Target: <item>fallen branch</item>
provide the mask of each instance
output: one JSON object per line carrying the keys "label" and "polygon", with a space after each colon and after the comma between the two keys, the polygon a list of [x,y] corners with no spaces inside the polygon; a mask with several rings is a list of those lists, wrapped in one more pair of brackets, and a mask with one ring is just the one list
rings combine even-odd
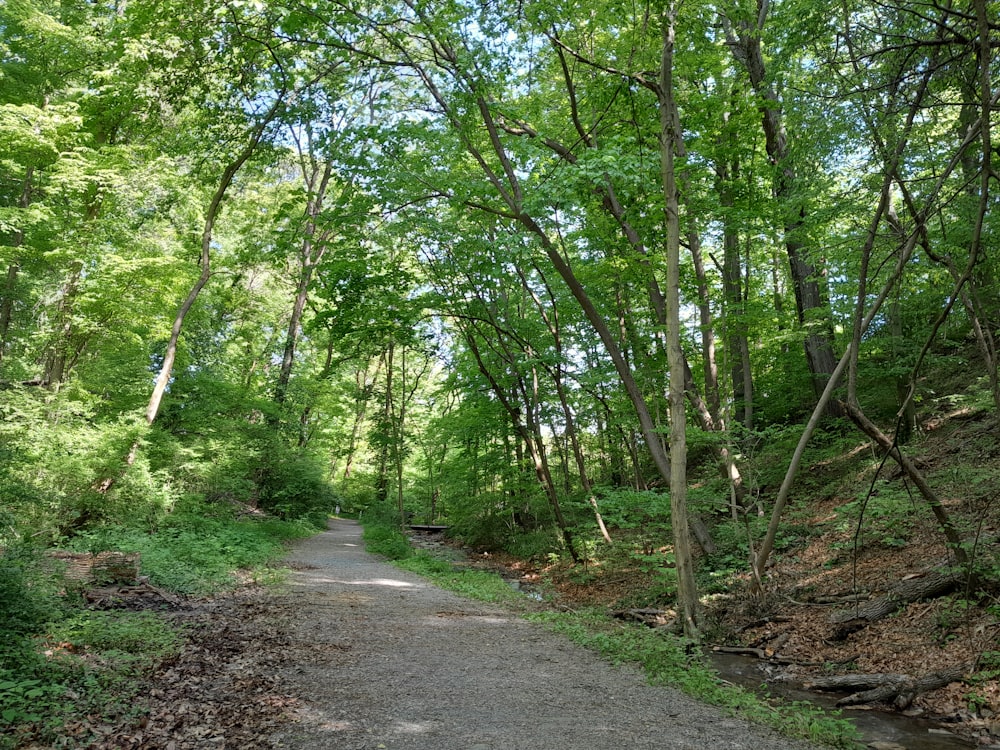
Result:
{"label": "fallen branch", "polygon": [[177,607],[182,606],[183,602],[181,597],[145,582],[135,585],[126,586],[120,585],[91,588],[84,591],[84,596],[90,605],[101,606],[107,606],[137,598],[146,598],[150,595]]}
{"label": "fallen branch", "polygon": [[834,661],[817,661],[801,660],[790,657],[785,657],[773,652],[769,654],[764,648],[745,647],[715,646],[711,649],[714,653],[752,657],[778,665],[790,665],[808,667],[818,667],[830,664],[844,664],[854,661],[858,658],[857,654]]}
{"label": "fallen branch", "polygon": [[905,709],[911,705],[916,696],[962,680],[971,669],[968,664],[955,667],[917,677],[899,674],[856,674],[819,678],[804,685],[810,689],[834,691],[859,690],[837,701],[837,706],[857,705],[877,702],[892,703],[897,709]]}
{"label": "fallen branch", "polygon": [[766,660],[768,657],[764,649],[747,647],[735,647],[717,646],[712,648],[715,653],[736,655],[751,656],[761,660]]}
{"label": "fallen branch", "polygon": [[871,623],[885,618],[912,602],[944,595],[958,588],[966,578],[961,571],[944,572],[932,571],[913,577],[909,577],[897,583],[883,596],[851,609],[835,612],[830,619],[832,623],[838,625],[833,636],[834,640],[843,640],[850,634],[862,629]]}
{"label": "fallen branch", "polygon": [[776,616],[765,617],[746,624],[741,627],[740,631],[752,629],[773,623],[781,623],[790,622],[794,619],[789,616],[776,615]]}
{"label": "fallen branch", "polygon": [[627,621],[637,622],[655,628],[667,627],[673,624],[677,620],[675,611],[646,608],[625,610],[615,611],[611,613],[614,618]]}

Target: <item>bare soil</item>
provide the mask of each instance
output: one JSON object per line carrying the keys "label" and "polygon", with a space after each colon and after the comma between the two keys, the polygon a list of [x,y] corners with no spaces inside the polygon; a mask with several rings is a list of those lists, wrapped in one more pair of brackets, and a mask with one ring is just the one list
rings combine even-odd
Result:
{"label": "bare soil", "polygon": [[104,736],[93,748],[239,748],[315,748],[463,750],[588,750],[651,749],[805,750],[810,747],[698,703],[672,689],[649,686],[638,671],[608,665],[591,653],[503,608],[474,602],[439,589],[364,552],[358,524],[335,520],[328,531],[296,545],[288,561],[295,573],[281,592],[249,590],[176,615],[190,621],[191,645],[173,664],[165,665],[149,688],[145,716],[138,725],[97,728]]}

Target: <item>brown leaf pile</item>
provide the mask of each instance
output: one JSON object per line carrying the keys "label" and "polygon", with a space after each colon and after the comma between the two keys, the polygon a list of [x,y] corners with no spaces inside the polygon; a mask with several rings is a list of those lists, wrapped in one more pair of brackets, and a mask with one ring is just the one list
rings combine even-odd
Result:
{"label": "brown leaf pile", "polygon": [[86,746],[94,750],[154,749],[187,750],[206,748],[250,750],[275,746],[270,738],[279,726],[288,722],[299,701],[285,692],[275,674],[283,661],[289,658],[290,644],[283,623],[286,616],[279,601],[252,589],[194,607],[191,611],[172,615],[184,628],[187,642],[179,654],[159,668],[149,681],[136,718],[122,721],[118,726],[88,725],[70,729],[75,734],[87,733],[96,738]]}

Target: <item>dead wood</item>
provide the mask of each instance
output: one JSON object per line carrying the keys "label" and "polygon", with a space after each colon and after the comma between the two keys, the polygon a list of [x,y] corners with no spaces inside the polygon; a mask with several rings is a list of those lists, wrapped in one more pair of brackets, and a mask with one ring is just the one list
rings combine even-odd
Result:
{"label": "dead wood", "polygon": [[821,678],[808,682],[805,686],[810,689],[836,691],[859,690],[837,701],[837,706],[857,705],[876,702],[891,703],[898,709],[904,709],[910,706],[917,695],[940,688],[963,679],[972,670],[967,664],[916,677],[900,674],[853,674]]}
{"label": "dead wood", "polygon": [[869,600],[871,596],[868,592],[860,592],[856,594],[840,595],[817,596],[805,603],[810,604],[819,605],[852,604]]}
{"label": "dead wood", "polygon": [[893,585],[885,595],[853,608],[836,612],[830,618],[831,622],[838,626],[833,635],[834,640],[842,640],[852,633],[864,628],[869,624],[887,617],[911,602],[941,596],[955,590],[964,582],[965,576],[959,571],[944,572],[940,571],[932,571],[913,577],[909,577]]}
{"label": "dead wood", "polygon": [[636,622],[656,628],[669,627],[676,621],[676,613],[672,611],[648,608],[638,608],[636,609],[622,610],[611,612],[612,616],[618,619],[627,621]]}
{"label": "dead wood", "polygon": [[792,638],[790,633],[785,632],[778,635],[769,643],[767,647],[772,653],[777,654],[785,644]]}
{"label": "dead wood", "polygon": [[910,458],[901,451],[896,441],[885,434],[863,413],[856,403],[842,403],[842,408],[859,429],[867,435],[892,457],[913,483],[929,506],[950,546],[956,560],[963,565],[967,565],[968,561],[966,553],[962,545],[962,539],[941,501],[921,472]]}
{"label": "dead wood", "polygon": [[768,656],[763,648],[740,647],[714,646],[712,650],[716,653],[736,655],[751,656],[761,660],[766,660]]}
{"label": "dead wood", "polygon": [[65,564],[64,576],[67,580],[89,585],[96,584],[100,585],[114,582],[129,583],[138,581],[141,558],[139,552],[131,552],[107,551],[95,553],[83,553],[55,550],[48,553],[49,557]]}
{"label": "dead wood", "polygon": [[784,623],[793,621],[793,617],[777,615],[775,616],[765,617],[746,624],[740,627],[740,631],[748,630],[772,623]]}
{"label": "dead wood", "polygon": [[778,665],[790,665],[808,667],[820,667],[830,663],[837,664],[847,663],[858,659],[857,655],[853,655],[844,659],[833,662],[802,660],[784,656],[774,653],[774,649],[768,649],[753,647],[714,646],[712,649],[713,653],[752,657]]}
{"label": "dead wood", "polygon": [[715,554],[717,548],[705,523],[701,517],[696,513],[691,513],[689,516],[689,527],[702,551],[707,555]]}
{"label": "dead wood", "polygon": [[91,608],[102,609],[119,609],[140,610],[149,608],[166,609],[185,608],[185,603],[181,597],[152,585],[148,583],[141,583],[137,585],[128,586],[118,585],[89,588],[82,593]]}

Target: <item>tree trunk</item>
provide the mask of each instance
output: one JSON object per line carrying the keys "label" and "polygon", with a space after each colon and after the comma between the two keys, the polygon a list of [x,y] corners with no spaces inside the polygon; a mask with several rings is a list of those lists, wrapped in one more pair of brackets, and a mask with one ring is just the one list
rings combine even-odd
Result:
{"label": "tree trunk", "polygon": [[[466,341],[480,371],[490,384],[492,391],[511,418],[514,429],[526,448],[537,480],[544,492],[551,508],[560,532],[574,562],[579,562],[579,557],[573,542],[573,537],[561,509],[561,505],[553,482],[547,460],[545,446],[536,417],[533,399],[528,397],[528,391],[519,373],[513,373],[518,382],[516,388],[521,394],[521,400],[524,406],[523,419],[521,412],[487,366],[476,339],[476,333],[465,325],[464,330]],[[537,378],[533,384],[533,392],[537,387]]]}
{"label": "tree trunk", "polygon": [[[7,346],[7,339],[10,326],[13,317],[14,301],[20,267],[16,261],[9,264],[7,271],[2,299],[0,299],[0,361],[1,363]],[[28,167],[25,174],[17,206],[21,209],[26,209],[31,205],[32,189],[32,181],[35,167]],[[11,248],[20,248],[24,241],[24,233],[22,229],[17,229],[12,233],[11,242]]]}
{"label": "tree trunk", "polygon": [[673,97],[673,63],[675,4],[671,2],[670,9],[664,14],[663,41],[660,73],[659,98],[661,175],[664,193],[667,231],[667,327],[670,382],[670,494],[673,535],[678,591],[678,613],[686,636],[694,640],[700,637],[700,607],[694,573],[688,531],[686,453],[685,364],[680,344],[680,236],[679,211],[674,168],[674,155],[678,140],[676,103]]}
{"label": "tree trunk", "polygon": [[[575,461],[582,489],[588,497],[588,501],[594,512],[596,522],[605,541],[610,544],[612,541],[601,514],[586,467],[586,463],[575,425],[575,418],[564,386],[562,374],[562,365],[558,362],[553,368],[547,368],[555,386],[565,423],[565,434]],[[532,288],[524,272],[518,266],[516,270],[522,282],[522,287],[532,298],[555,343],[557,356],[561,358],[563,353],[559,315],[554,294],[542,270],[536,264],[535,269],[541,280],[551,304],[551,314],[549,314],[541,300]],[[564,459],[566,474],[567,494],[570,490],[568,460]],[[557,434],[553,428],[553,435]]]}
{"label": "tree trunk", "polygon": [[956,590],[967,580],[967,576],[959,571],[950,571],[946,572],[932,571],[916,577],[909,577],[892,586],[885,596],[856,606],[852,609],[835,612],[831,617],[831,622],[839,626],[836,639],[841,641],[846,633],[854,632],[871,623],[886,618],[912,602],[942,596]]}
{"label": "tree trunk", "polygon": [[756,26],[743,22],[736,34],[728,18],[723,18],[729,44],[734,58],[747,72],[753,89],[759,98],[766,151],[774,168],[773,195],[780,203],[784,217],[782,229],[796,303],[797,319],[805,334],[804,347],[815,395],[818,399],[836,366],[833,348],[833,333],[825,275],[821,263],[800,239],[807,215],[801,200],[795,196],[800,187],[800,180],[790,159],[787,133],[784,124],[779,97],[767,79],[760,38],[767,12],[767,0],[758,0],[758,17]]}
{"label": "tree trunk", "polygon": [[753,383],[748,342],[746,332],[746,303],[739,238],[737,224],[732,215],[735,204],[733,184],[739,177],[739,162],[735,156],[730,164],[722,164],[718,169],[717,187],[724,212],[723,219],[723,254],[722,273],[724,308],[724,325],[735,420],[747,430],[753,430]]}
{"label": "tree trunk", "polygon": [[388,498],[388,470],[390,446],[391,424],[393,417],[393,408],[392,404],[393,394],[394,341],[390,339],[384,353],[385,365],[385,390],[382,407],[381,424],[381,443],[379,449],[375,489],[375,499],[380,504],[384,504]]}
{"label": "tree trunk", "polygon": [[[277,96],[270,109],[251,131],[249,141],[240,153],[224,168],[221,178],[209,204],[205,217],[201,239],[200,256],[201,272],[177,311],[162,363],[145,414],[147,425],[152,425],[158,415],[162,399],[171,378],[181,332],[186,317],[211,275],[211,251],[214,227],[221,210],[223,200],[236,174],[255,152],[267,127],[277,114],[283,103],[283,96]],[[139,444],[137,440],[130,452],[127,461],[128,466],[134,462]]]}
{"label": "tree trunk", "polygon": [[320,262],[325,252],[324,236],[317,237],[317,217],[322,209],[332,171],[332,164],[328,162],[320,174],[318,165],[312,164],[310,175],[304,175],[310,195],[307,203],[305,233],[301,246],[299,275],[292,312],[289,322],[279,374],[275,388],[275,403],[284,404],[291,375],[301,322],[313,273]]}
{"label": "tree trunk", "polygon": [[895,441],[880,430],[863,412],[857,404],[848,402],[842,405],[842,409],[853,422],[895,460],[918,489],[925,501],[929,506],[957,561],[965,567],[968,563],[968,558],[964,550],[961,537],[940,500],[923,475],[898,446]]}
{"label": "tree trunk", "polygon": [[911,705],[915,697],[923,693],[944,687],[954,682],[962,681],[973,669],[972,665],[960,665],[915,677],[899,674],[852,674],[820,678],[809,681],[805,686],[810,689],[838,691],[863,689],[837,701],[837,706],[857,705],[876,702],[883,703],[892,702],[897,709],[904,710]]}

